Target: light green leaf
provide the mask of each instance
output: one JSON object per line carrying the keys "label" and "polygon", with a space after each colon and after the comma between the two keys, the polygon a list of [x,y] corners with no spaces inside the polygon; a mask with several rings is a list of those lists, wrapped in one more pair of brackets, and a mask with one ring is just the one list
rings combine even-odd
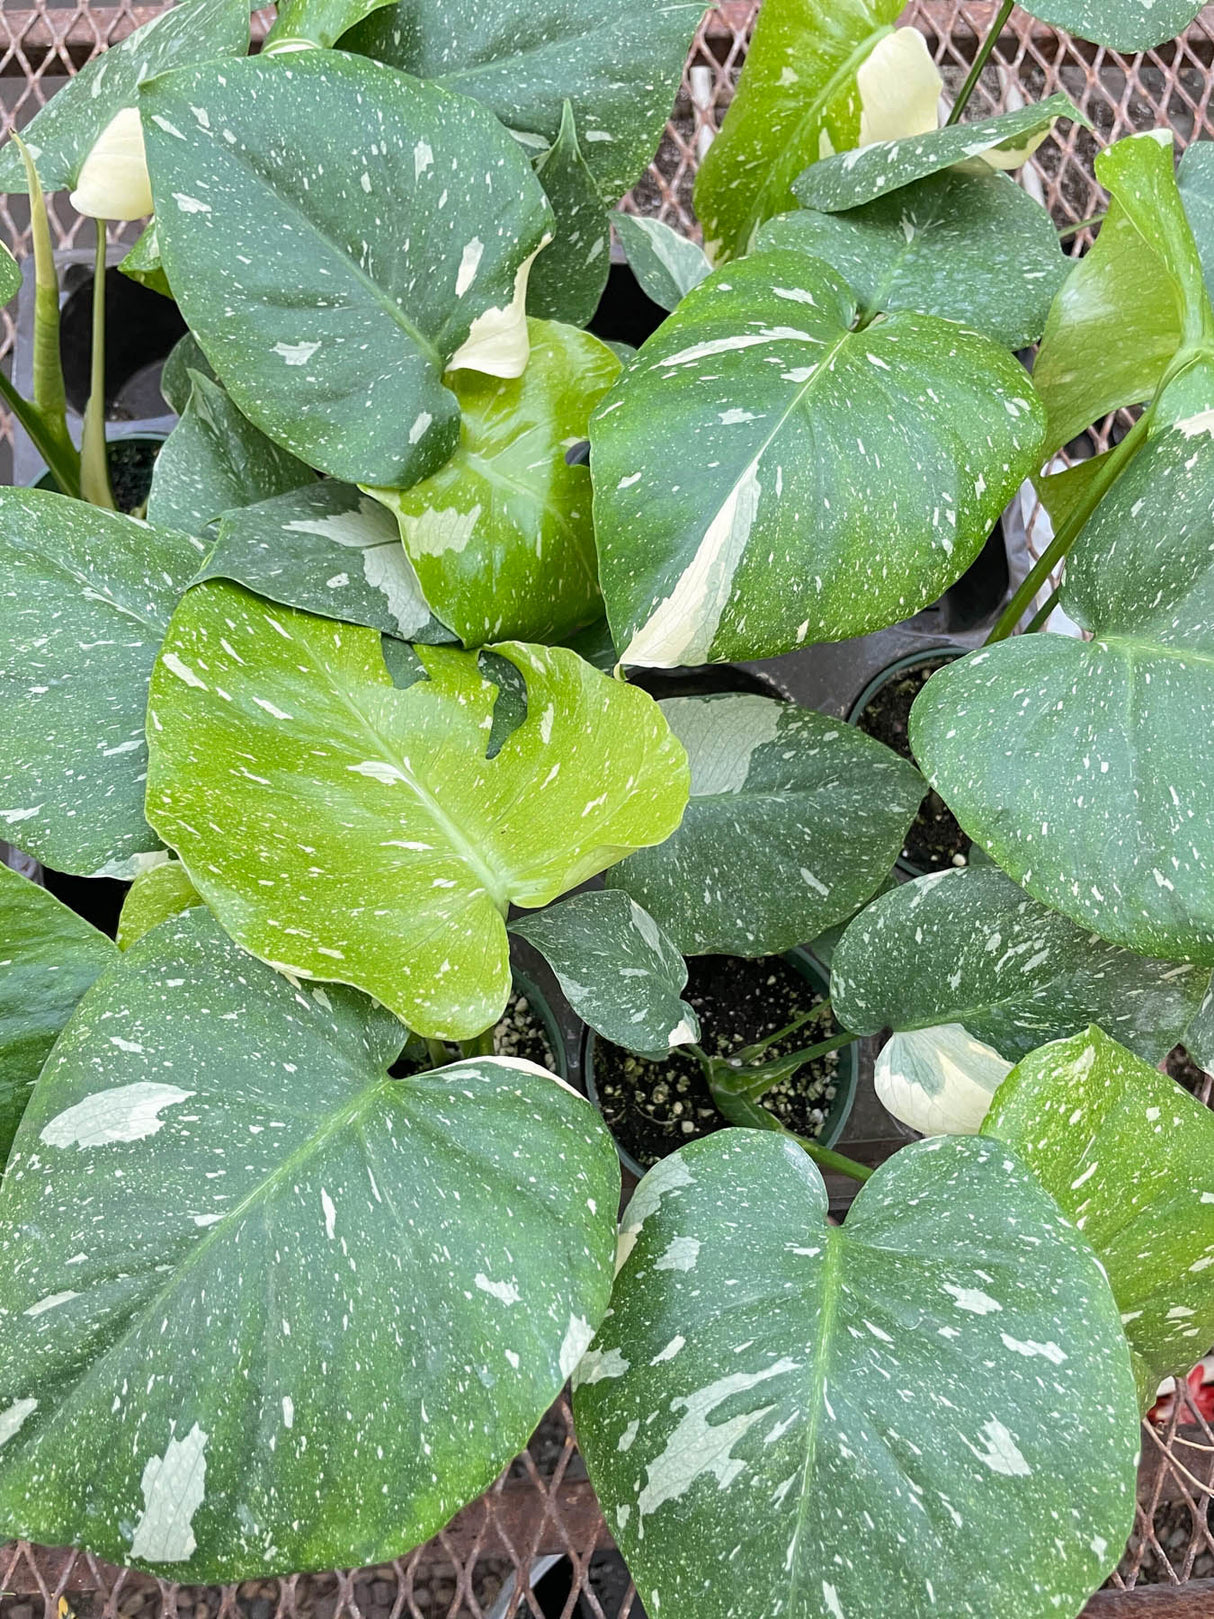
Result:
{"label": "light green leaf", "polygon": [[22,274],[20,266],[6,246],[0,243],[0,306],[7,304],[19,291],[22,280]]}
{"label": "light green leaf", "polygon": [[1124,53],[1131,53],[1150,49],[1182,34],[1201,10],[1200,0],[1123,0],[1122,0],[1030,0],[1031,15],[1065,32]]}
{"label": "light green leaf", "polygon": [[695,184],[695,204],[711,257],[718,260],[747,252],[756,227],[795,206],[791,183],[806,166],[834,152],[857,146],[861,109],[855,74],[880,40],[888,35],[903,8],[898,0],[768,0],[757,19],[739,85],[720,132],[700,165]]}
{"label": "light green leaf", "polygon": [[0,1172],[42,1065],[79,999],[99,975],[119,958],[114,943],[41,887],[0,863],[0,1038]]}
{"label": "light green leaf", "polygon": [[610,223],[606,207],[582,153],[571,107],[566,101],[558,139],[535,163],[535,170],[556,218],[555,239],[538,258],[529,284],[528,311],[536,316],[584,327],[594,315],[607,282],[610,266]]}
{"label": "light green leaf", "polygon": [[992,173],[985,176],[949,171],[920,181],[889,196],[838,215],[807,209],[773,219],[759,230],[755,249],[789,248],[815,255],[835,268],[860,299],[864,318],[905,308],[950,319],[985,333],[1008,348],[1024,347],[1040,338],[1054,297],[1070,269],[1048,212],[1006,176]]}
{"label": "light green leaf", "polygon": [[355,487],[325,479],[255,505],[225,513],[219,523],[218,539],[196,579],[228,578],[275,602],[406,638],[435,644],[455,638],[432,614],[414,569],[405,554],[396,521],[381,504]]}
{"label": "light green leaf", "polygon": [[1013,1066],[995,1050],[973,1037],[960,1023],[949,1023],[922,1029],[894,1033],[879,1052],[874,1065],[874,1089],[885,1110],[903,1124],[926,1135],[978,1133],[989,1110],[992,1097]]}
{"label": "light green leaf", "polygon": [[619,213],[612,220],[636,278],[645,294],[664,309],[673,310],[689,292],[711,273],[712,265],[699,246],[658,219]]}
{"label": "light green leaf", "polygon": [[945,667],[929,680],[911,712],[910,735],[915,757],[965,829],[1028,893],[1106,939],[1148,955],[1214,965],[1214,804],[1207,789],[1214,767],[1214,557],[1206,540],[1214,514],[1214,357],[1198,353],[1155,403],[1148,435],[1094,512],[1069,557],[1061,604],[1071,618],[1094,635],[1089,642],[1051,634],[1014,637]]}
{"label": "light green leaf", "polygon": [[702,282],[646,344],[591,422],[600,578],[615,639],[624,663],[665,667],[777,655],[804,644],[857,636],[905,619],[941,595],[978,554],[1004,505],[1037,462],[1045,416],[1020,365],[993,341],[933,316],[902,311],[857,332],[858,301],[835,271],[806,255],[784,250],[753,255]]}
{"label": "light green leaf", "polygon": [[742,693],[668,699],[659,705],[672,731],[687,750],[691,772],[691,798],[679,829],[662,845],[633,855],[606,875],[608,886],[621,888],[650,914],[685,954],[720,953],[756,957],[783,951],[812,938],[848,915],[879,886],[893,866],[925,788],[913,766],[855,728],[797,705]]}
{"label": "light green leaf", "polygon": [[1172,138],[1169,131],[1153,130],[1123,140],[1096,155],[1096,177],[1110,192],[1110,211],[1091,250],[1075,265],[1052,307],[1034,369],[1034,382],[1050,415],[1047,448],[1052,452],[1105,414],[1150,398],[1179,348],[1211,337],[1200,260],[1173,175]]}
{"label": "light green leaf", "polygon": [[569,465],[566,452],[587,434],[590,415],[620,374],[620,364],[598,339],[571,327],[530,320],[531,358],[520,380],[500,380],[472,372],[459,372],[453,381],[462,416],[459,450],[434,476],[407,489],[370,489],[396,517],[404,550],[437,617],[471,647],[512,635],[540,641],[561,640],[600,614],[590,473],[585,465]]}
{"label": "light green leaf", "polygon": [[215,381],[215,374],[192,333],[186,332],[172,348],[164,363],[161,375],[161,391],[170,409],[179,416],[185,412],[192,386],[191,372],[197,372]]}
{"label": "light green leaf", "polygon": [[155,219],[152,219],[118,266],[119,270],[131,279],[171,299],[173,295],[164,272],[159,250]]}
{"label": "light green leaf", "polygon": [[0,816],[10,840],[56,869],[83,875],[118,874],[130,858],[160,847],[143,816],[147,680],[171,614],[198,563],[199,544],[180,533],[165,531],[44,490],[0,489],[0,794]]}
{"label": "light green leaf", "polygon": [[[303,990],[241,952],[202,909],[145,937],[81,1004],[36,1089],[0,1196],[5,1324],[0,1340],[0,1407],[6,1419],[0,1462],[0,1516],[9,1530],[151,1569],[161,1578],[206,1583],[392,1559],[433,1534],[521,1448],[585,1346],[609,1299],[619,1172],[609,1135],[585,1100],[534,1064],[488,1057],[394,1080],[387,1076],[407,1033],[386,1011],[345,988]],[[560,1175],[531,1173],[557,1162]]]}
{"label": "light green leaf", "polygon": [[1195,966],[1150,959],[1105,943],[1064,916],[1039,904],[992,865],[929,874],[887,893],[862,912],[844,934],[832,961],[832,997],[837,1017],[852,1032],[906,1031],[954,1022],[1013,1062],[1048,1040],[1068,1036],[1096,1021],[1149,1061],[1158,1063],[1178,1041],[1202,1002],[1210,976]]}
{"label": "light green leaf", "polygon": [[791,189],[800,204],[826,212],[836,212],[861,206],[934,174],[997,150],[1025,161],[1038,141],[1044,138],[1060,116],[1088,126],[1090,121],[1060,92],[1039,103],[975,123],[954,125],[898,140],[877,141],[814,163],[797,177]]}
{"label": "light green leaf", "polygon": [[[138,104],[140,83],[172,69],[218,58],[244,56],[249,44],[249,8],[246,0],[182,0],[91,60],[63,84],[21,132],[34,161],[44,190],[48,193],[74,187],[85,159],[105,128],[122,109]],[[26,194],[28,182],[20,153],[11,141],[0,152],[0,192]]]}
{"label": "light green leaf", "polygon": [[186,319],[240,411],[307,464],[350,482],[407,484],[432,472],[451,454],[458,440],[459,403],[441,381],[478,320],[477,334],[504,323],[527,264],[551,230],[552,215],[522,149],[483,107],[359,57],[320,50],[187,70],[148,85],[141,98],[163,264]]}
{"label": "light green leaf", "polygon": [[1169,1374],[1181,1377],[1203,1356],[1214,1336],[1214,1115],[1172,1080],[1093,1027],[1067,1040],[1047,1045],[1021,1061],[999,1088],[982,1132],[1015,1149],[1096,1251],[1107,1273],[1129,1339],[1143,1410],[1153,1404],[1160,1381]]}
{"label": "light green leaf", "polygon": [[1091,1250],[1026,1168],[998,1143],[967,1136],[913,1144],[894,1155],[862,1188],[843,1225],[831,1225],[822,1177],[797,1145],[772,1133],[724,1130],[662,1161],[641,1183],[625,1216],[611,1312],[575,1377],[574,1416],[592,1482],[648,1611],[673,1619],[731,1619],[738,1614],[965,1619],[974,1614],[1032,1619],[1075,1613],[1116,1564],[1133,1521],[1139,1428],[1133,1379],[1115,1302]]}
{"label": "light green leaf", "polygon": [[658,841],[675,829],[686,802],[686,757],[650,697],[594,671],[569,651],[505,643],[497,649],[527,680],[528,716],[490,761],[486,757],[497,687],[481,674],[474,654],[418,647],[428,678],[402,690],[392,685],[375,632],[267,605],[233,586],[212,582],[189,591],[170,627],[149,697],[154,744],[148,779],[148,815],[181,857],[205,901],[243,947],[292,973],[353,983],[373,994],[423,1037],[472,1038],[497,1021],[510,988],[507,906],[540,907],[648,841]]}
{"label": "light green leaf", "polygon": [[125,951],[160,923],[203,903],[180,861],[166,860],[137,874],[123,901],[117,929],[118,949]]}
{"label": "light green leaf", "polygon": [[703,12],[703,0],[625,0],[608,10],[597,0],[402,0],[393,8],[379,11],[342,41],[343,45],[482,101],[508,128],[541,136],[548,145],[558,138],[565,101],[571,104],[587,163],[604,199],[617,199],[635,183],[656,151],[678,89],[690,44]]}
{"label": "light green leaf", "polygon": [[276,20],[267,35],[262,49],[270,52],[299,50],[309,44],[325,48],[333,47],[341,36],[377,9],[392,4],[394,0],[283,0],[277,9]]}
{"label": "light green leaf", "polygon": [[150,523],[205,537],[211,522],[229,509],[246,507],[317,481],[312,470],[268,438],[241,414],[222,387],[199,372],[191,373],[192,388],[184,413],[157,456],[146,510]]}
{"label": "light green leaf", "polygon": [[528,940],[546,958],[576,1014],[607,1040],[634,1052],[665,1056],[671,1047],[699,1040],[700,1026],[696,1012],[680,997],[688,976],[684,958],[652,918],[622,892],[594,890],[511,923],[510,931]]}

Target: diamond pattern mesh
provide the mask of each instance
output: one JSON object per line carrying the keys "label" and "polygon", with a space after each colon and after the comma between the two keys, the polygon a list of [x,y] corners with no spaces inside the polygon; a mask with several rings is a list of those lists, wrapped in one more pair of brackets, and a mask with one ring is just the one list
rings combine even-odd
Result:
{"label": "diamond pattern mesh", "polygon": [[[209,1588],[180,1586],[102,1564],[89,1554],[11,1543],[0,1548],[0,1619],[357,1619],[641,1619],[643,1612],[603,1523],[576,1446],[568,1400],[563,1396],[545,1418],[530,1445],[482,1499],[459,1515],[433,1542],[384,1567]],[[1182,40],[1129,58],[1071,39],[1015,11],[970,103],[973,117],[1013,107],[1063,89],[1089,114],[1097,136],[1071,124],[1045,143],[1022,178],[1063,226],[1085,220],[1104,205],[1091,168],[1096,146],[1131,131],[1167,123],[1180,143],[1214,136],[1214,7],[1207,7]],[[1116,1593],[1136,1587],[1188,1584],[1186,1607],[1150,1606],[1157,1619],[1214,1617],[1214,1429],[1187,1388],[1145,1424],[1137,1522],[1119,1572],[1090,1610],[1106,1619],[1140,1612],[1136,1598]],[[622,206],[695,234],[691,195],[698,156],[718,128],[733,93],[759,0],[720,0],[697,32],[676,105],[653,165]],[[0,15],[0,131],[23,126],[71,72],[162,8],[123,0],[109,6],[39,0],[28,10],[4,2]],[[912,0],[903,18],[924,31],[951,93],[957,90],[998,8],[991,0]],[[21,198],[0,198],[0,228],[20,258],[28,251],[28,212]],[[75,246],[80,225],[65,208],[55,227],[58,245]],[[0,312],[0,363],[9,363],[14,332],[11,311]],[[1208,1106],[1214,1078],[1194,1072],[1191,1083]],[[256,12],[253,29],[263,34],[270,13]],[[1093,435],[1098,448],[1106,444],[1111,422]],[[1072,238],[1077,252],[1091,237],[1081,230]]]}

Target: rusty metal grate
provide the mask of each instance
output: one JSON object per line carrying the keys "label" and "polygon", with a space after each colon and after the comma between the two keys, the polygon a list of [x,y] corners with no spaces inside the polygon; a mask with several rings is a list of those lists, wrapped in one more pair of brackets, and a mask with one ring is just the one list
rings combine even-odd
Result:
{"label": "rusty metal grate", "polygon": [[[82,1619],[503,1619],[519,1613],[539,1619],[638,1619],[640,1604],[616,1556],[578,1454],[568,1401],[562,1396],[525,1451],[488,1492],[428,1545],[385,1567],[215,1587],[185,1587],[111,1567],[82,1552],[48,1550],[17,1543],[0,1548],[0,1619],[59,1619],[61,1598]],[[1097,145],[1132,131],[1167,123],[1180,144],[1214,136],[1214,6],[1207,6],[1182,40],[1130,58],[1074,40],[1015,12],[972,100],[975,117],[1064,90],[1089,114],[1097,137],[1071,125],[1043,145],[1023,179],[1062,225],[1086,219],[1103,205],[1091,166]],[[1092,1600],[1090,1619],[1214,1619],[1214,1428],[1182,1388],[1163,1421],[1145,1425],[1136,1528],[1111,1588]],[[728,108],[759,0],[720,0],[698,30],[675,108],[655,163],[622,206],[695,233],[691,194],[698,157]],[[43,0],[19,10],[0,0],[0,134],[24,124],[81,64],[164,7]],[[951,93],[957,89],[998,8],[994,0],[912,0],[903,17],[925,33]],[[0,198],[0,229],[20,257],[28,251],[28,212],[22,198]],[[55,222],[57,244],[75,246],[79,223],[65,211]],[[541,1604],[531,1578],[553,1556],[568,1560],[556,1567]],[[0,311],[0,363],[11,361],[12,315]],[[1193,1089],[1210,1106],[1214,1077],[1192,1072]],[[0,417],[0,454],[11,441],[11,423]],[[254,12],[254,33],[263,34],[271,12]],[[1176,1588],[1176,1606],[1165,1600],[1168,1585]],[[1085,231],[1074,238],[1078,252],[1089,238]],[[1111,423],[1096,438],[1101,449]]]}

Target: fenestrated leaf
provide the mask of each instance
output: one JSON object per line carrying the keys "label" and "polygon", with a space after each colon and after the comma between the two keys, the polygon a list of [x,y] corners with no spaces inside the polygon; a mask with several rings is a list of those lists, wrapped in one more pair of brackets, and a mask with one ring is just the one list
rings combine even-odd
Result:
{"label": "fenestrated leaf", "polygon": [[123,901],[117,929],[117,943],[120,950],[127,950],[147,933],[162,922],[203,903],[180,861],[167,860],[137,874]]}
{"label": "fenestrated leaf", "polygon": [[829,1225],[827,1195],[818,1171],[787,1137],[730,1129],[663,1160],[640,1184],[625,1217],[612,1310],[578,1372],[573,1408],[591,1479],[648,1611],[674,1619],[731,1619],[744,1614],[966,1619],[975,1614],[1033,1619],[1075,1612],[1115,1565],[1133,1520],[1138,1432],[1134,1384],[1115,1303],[1091,1250],[1026,1168],[1000,1143],[965,1136],[909,1145],[880,1168],[860,1192],[843,1225]]}
{"label": "fenestrated leaf", "polygon": [[[217,58],[243,56],[249,44],[249,8],[246,0],[183,0],[93,58],[55,92],[21,132],[31,156],[36,161],[42,188],[48,193],[74,187],[84,160],[100,135],[122,109],[138,104],[140,82],[180,67]],[[27,193],[27,178],[20,152],[10,141],[0,153],[0,193]]]}
{"label": "fenestrated leaf", "polygon": [[671,1047],[700,1039],[698,1015],[680,996],[689,975],[682,955],[649,915],[621,892],[592,890],[511,923],[510,931],[528,940],[548,961],[573,1009],[584,1022],[613,1044],[645,1054],[666,1055]]}
{"label": "fenestrated leaf", "polygon": [[15,1132],[44,1061],[79,1000],[99,974],[119,958],[114,943],[37,884],[0,863],[0,1147],[1,1172]]}
{"label": "fenestrated leaf", "polygon": [[147,681],[171,613],[198,563],[200,544],[188,537],[42,490],[0,489],[0,816],[10,840],[56,869],[81,874],[131,875],[130,860],[160,845],[143,818]]}
{"label": "fenestrated leaf", "polygon": [[172,348],[165,360],[160,379],[161,392],[171,410],[180,416],[186,408],[192,386],[191,372],[199,372],[213,380],[217,380],[211,367],[193,335],[187,331]]}
{"label": "fenestrated leaf", "polygon": [[540,907],[645,842],[661,840],[675,828],[687,800],[686,756],[650,697],[594,671],[568,650],[504,643],[495,650],[520,670],[527,682],[528,714],[490,761],[486,758],[497,688],[480,673],[475,654],[432,648],[416,649],[429,676],[402,691],[391,683],[376,632],[266,605],[229,584],[210,582],[189,592],[170,625],[148,702],[155,740],[148,781],[148,816],[180,855],[199,893],[244,948],[294,973],[355,984],[375,995],[421,1036],[471,1038],[497,1021],[510,989],[507,906]]}
{"label": "fenestrated leaf", "polygon": [[[963,827],[1028,892],[1103,937],[1146,954],[1214,965],[1214,806],[1207,788],[1214,766],[1214,557],[1206,541],[1214,514],[1214,358],[1199,354],[1157,398],[1147,437],[1096,509],[1070,554],[1061,599],[1066,614],[1094,634],[1090,642],[1052,634],[1013,637],[933,674],[911,711],[910,734],[914,754]],[[1092,1017],[1113,1034],[1124,1037],[1107,1019]]]}
{"label": "fenestrated leaf", "polygon": [[906,308],[951,319],[981,331],[1010,348],[1024,347],[1041,337],[1052,301],[1070,268],[1048,212],[1005,175],[990,173],[985,176],[952,171],[926,178],[891,195],[838,215],[803,209],[769,221],[757,234],[755,249],[792,248],[824,260],[840,273],[860,300],[864,317]]}
{"label": "fenestrated leaf", "polygon": [[7,304],[19,291],[22,280],[22,273],[19,265],[7,247],[0,243],[0,305]]}
{"label": "fenestrated leaf", "polygon": [[141,234],[118,266],[119,270],[131,279],[167,297],[173,296],[163,269],[156,231],[156,223],[154,218]]}
{"label": "fenestrated leaf", "polygon": [[595,313],[607,282],[610,266],[610,225],[606,207],[581,150],[571,105],[566,101],[557,141],[535,161],[535,172],[552,207],[556,220],[554,240],[538,258],[529,283],[527,306],[530,313],[543,319],[564,321],[579,327],[587,324]]}
{"label": "fenestrated leaf", "polygon": [[621,212],[612,220],[631,267],[644,293],[663,308],[673,310],[687,293],[711,273],[712,265],[700,246],[656,218],[635,216]]}
{"label": "fenestrated leaf", "polygon": [[604,198],[617,199],[637,180],[653,156],[674,102],[689,47],[703,12],[702,0],[624,0],[609,10],[595,0],[404,0],[395,7],[379,11],[340,42],[421,78],[432,79],[486,104],[507,127],[541,136],[550,144],[558,138],[565,101],[571,104],[588,165]]}
{"label": "fenestrated leaf", "polygon": [[277,8],[276,19],[265,40],[262,50],[279,51],[299,49],[302,43],[310,43],[325,48],[333,47],[341,36],[379,8],[391,4],[394,0],[284,0]]}
{"label": "fenestrated leaf", "polygon": [[1053,27],[1120,52],[1130,53],[1149,49],[1182,34],[1201,9],[1200,0],[1140,0],[1031,0],[1030,13]]}
{"label": "fenestrated leaf", "polygon": [[229,509],[247,506],[316,482],[314,472],[264,434],[242,415],[222,387],[199,372],[192,372],[190,396],[181,418],[157,456],[147,503],[148,520],[155,525],[204,536],[211,522]]}
{"label": "fenestrated leaf", "polygon": [[1214,1115],[1177,1084],[1094,1027],[1067,1040],[1046,1045],[1021,1061],[998,1090],[982,1131],[1014,1148],[1097,1252],[1108,1276],[1130,1344],[1143,1409],[1153,1404],[1160,1381],[1167,1375],[1183,1376],[1204,1354],[1214,1336]]}
{"label": "fenestrated leaf", "polygon": [[[484,1488],[526,1440],[585,1346],[609,1299],[619,1169],[608,1134],[587,1102],[534,1064],[489,1057],[395,1080],[387,1076],[407,1033],[386,1011],[347,989],[303,991],[236,948],[202,909],[146,936],[80,1006],[37,1087],[0,1198],[6,1316],[0,1338],[0,1401],[7,1439],[0,1455],[0,1515],[6,1530],[79,1545],[171,1578],[208,1582],[387,1560],[425,1539]],[[543,1163],[560,1163],[560,1175],[533,1173]]]}
{"label": "fenestrated leaf", "polygon": [[433,644],[452,640],[454,636],[432,614],[414,570],[405,553],[395,519],[379,502],[353,486],[325,479],[255,505],[227,512],[220,521],[218,539],[196,579],[227,578],[283,605],[374,628],[390,635]]}
{"label": "fenestrated leaf", "polygon": [[1023,151],[1023,162],[1031,153],[1034,143],[1048,133],[1056,119],[1064,117],[1088,126],[1089,121],[1062,92],[1043,101],[975,123],[953,125],[898,140],[876,141],[815,162],[796,178],[791,190],[802,205],[828,212],[850,209],[872,202],[914,182],[995,151],[1017,155]]}
{"label": "fenestrated leaf", "polygon": [[874,1089],[880,1102],[892,1116],[910,1128],[926,1135],[978,1133],[987,1115],[993,1095],[1013,1065],[991,1047],[974,1038],[960,1023],[950,1023],[893,1034],[878,1054],[874,1066]]}
{"label": "fenestrated leaf", "polygon": [[606,874],[608,886],[623,889],[658,922],[684,954],[720,953],[756,957],[786,950],[848,916],[891,870],[925,787],[913,766],[853,727],[797,705],[743,693],[669,699],[659,705],[672,731],[687,750],[691,771],[691,798],[679,829],[660,846],[635,854]]}
{"label": "fenestrated leaf", "polygon": [[886,893],[860,914],[845,932],[832,960],[832,1001],[839,1021],[854,1032],[905,1031],[954,1022],[1013,1062],[1048,1040],[1068,1036],[1096,1021],[1150,1062],[1158,1062],[1177,1043],[1200,1005],[1210,978],[1198,966],[1146,958],[1102,941],[1066,917],[1039,904],[993,865],[930,874]]}
{"label": "fenestrated leaf", "polygon": [[880,40],[889,34],[903,6],[893,0],[770,0],[757,18],[738,88],[720,131],[700,164],[695,183],[695,209],[703,227],[710,257],[717,259],[746,253],[756,226],[796,205],[791,183],[807,164],[858,144],[861,109],[855,74]]}
{"label": "fenestrated leaf", "polygon": [[664,667],[775,655],[816,641],[848,638],[903,620],[939,596],[978,554],[1005,503],[1037,462],[1045,416],[1019,363],[991,340],[930,315],[902,311],[857,332],[858,301],[836,271],[810,256],[782,249],[754,255],[707,278],[650,339],[590,423],[600,578],[617,647],[625,663]]}
{"label": "fenestrated leaf", "polygon": [[567,462],[568,448],[586,436],[591,413],[620,374],[620,362],[595,338],[572,327],[531,320],[531,358],[521,379],[503,380],[460,371],[452,380],[462,414],[459,450],[434,476],[409,488],[371,490],[397,517],[403,547],[435,614],[469,646],[513,635],[539,641],[560,640],[599,616],[600,606],[589,468]]}
{"label": "fenestrated leaf", "polygon": [[187,321],[237,406],[260,428],[310,465],[349,481],[404,485],[437,469],[458,441],[458,402],[440,379],[478,318],[510,307],[525,264],[551,231],[552,215],[523,151],[485,108],[360,57],[319,50],[185,70],[149,85],[140,97],[163,263]]}

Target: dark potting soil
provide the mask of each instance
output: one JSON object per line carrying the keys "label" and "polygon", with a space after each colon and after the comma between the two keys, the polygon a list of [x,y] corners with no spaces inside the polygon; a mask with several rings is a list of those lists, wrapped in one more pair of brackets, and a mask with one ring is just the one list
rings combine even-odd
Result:
{"label": "dark potting soil", "polygon": [[137,438],[115,440],[107,446],[111,486],[117,508],[123,513],[135,513],[145,506],[150,489],[154,464],[162,446],[160,442]]}
{"label": "dark potting soil", "polygon": [[[725,1127],[727,1122],[717,1110],[697,1059],[676,1049],[658,1061],[642,1058],[601,1039],[595,1039],[593,1061],[599,1108],[617,1141],[646,1169],[690,1141]],[[822,994],[779,956],[753,961],[730,957],[706,956],[689,960],[689,982],[683,996],[699,1015],[702,1030],[701,1047],[707,1054],[724,1056],[777,1030],[820,1003]],[[763,1104],[788,1128],[805,1137],[818,1136],[835,1092],[842,1053],[832,1051],[765,1093]],[[827,1039],[841,1031],[829,1013],[770,1048],[767,1056],[772,1058]]]}
{"label": "dark potting soil", "polygon": [[[908,737],[909,716],[913,702],[932,674],[953,660],[942,656],[900,672],[873,695],[855,720],[859,729],[880,741],[907,760],[914,761]],[[967,865],[971,841],[936,791],[930,789],[910,827],[902,851],[902,858],[926,873]]]}
{"label": "dark potting soil", "polygon": [[[516,989],[511,995],[504,1013],[494,1031],[494,1053],[499,1056],[521,1058],[556,1073],[560,1070],[542,1021],[524,993]],[[394,1077],[402,1077],[417,1070],[417,1064],[403,1056],[389,1070]],[[449,1059],[453,1062],[459,1059],[459,1046],[451,1045]]]}

